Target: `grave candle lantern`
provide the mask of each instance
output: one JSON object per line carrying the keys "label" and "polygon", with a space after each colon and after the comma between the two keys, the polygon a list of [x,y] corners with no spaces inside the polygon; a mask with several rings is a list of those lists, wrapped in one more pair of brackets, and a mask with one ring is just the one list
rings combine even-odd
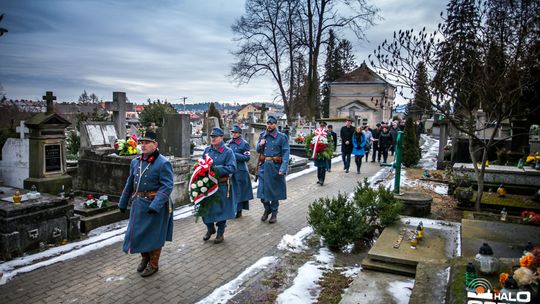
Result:
{"label": "grave candle lantern", "polygon": [[479,253],[475,256],[474,263],[475,268],[482,274],[491,274],[496,273],[499,267],[499,263],[498,259],[493,256],[493,251],[491,247],[485,242],[479,249]]}

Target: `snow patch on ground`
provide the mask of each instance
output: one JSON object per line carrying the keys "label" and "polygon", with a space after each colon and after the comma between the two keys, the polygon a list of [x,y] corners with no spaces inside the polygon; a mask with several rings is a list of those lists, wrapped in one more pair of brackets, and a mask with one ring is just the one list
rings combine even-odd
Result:
{"label": "snow patch on ground", "polygon": [[241,291],[242,284],[248,280],[260,271],[277,262],[278,258],[274,256],[268,256],[260,259],[255,263],[242,272],[240,275],[228,283],[214,290],[210,295],[198,302],[200,304],[206,304],[225,303],[232,298]]}
{"label": "snow patch on ground", "polygon": [[361,270],[362,268],[359,266],[355,266],[357,267],[345,267],[343,271],[341,271],[341,274],[347,277],[352,278],[356,277]]}
{"label": "snow patch on ground", "polygon": [[312,226],[308,226],[303,228],[297,233],[295,235],[291,235],[287,234],[283,236],[280,242],[277,246],[278,249],[283,250],[287,250],[292,252],[297,253],[304,251],[307,247],[303,242],[305,238],[314,233]]}
{"label": "snow patch on ground", "polygon": [[425,134],[421,134],[422,139],[424,140],[424,144],[421,147],[422,154],[422,158],[419,162],[420,167],[427,170],[437,170],[437,159],[439,147],[439,140],[431,137]]}
{"label": "snow patch on ground", "polygon": [[105,280],[106,282],[110,282],[121,281],[125,279],[124,277],[115,276],[111,276],[113,277],[110,277]]}
{"label": "snow patch on ground", "polygon": [[415,280],[411,279],[406,281],[395,281],[388,284],[387,290],[395,300],[396,304],[408,304],[410,299],[411,293],[414,286],[414,281]]}
{"label": "snow patch on ground", "polygon": [[194,207],[195,206],[189,205],[185,206],[183,206],[175,209],[173,213],[173,220],[177,220],[181,219],[186,218],[193,215]]}
{"label": "snow patch on ground", "polygon": [[328,248],[321,248],[318,254],[314,257],[314,261],[310,261],[306,263],[298,269],[298,273],[293,282],[293,285],[280,294],[278,296],[275,303],[281,304],[292,303],[315,303],[320,293],[320,287],[318,283],[324,274],[323,270],[327,270],[333,268],[334,257]]}

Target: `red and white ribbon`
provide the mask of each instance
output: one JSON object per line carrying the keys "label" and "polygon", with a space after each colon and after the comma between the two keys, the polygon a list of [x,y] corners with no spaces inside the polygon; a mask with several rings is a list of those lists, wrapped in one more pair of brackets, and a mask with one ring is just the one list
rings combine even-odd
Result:
{"label": "red and white ribbon", "polygon": [[190,200],[196,205],[206,198],[214,194],[218,189],[218,183],[217,179],[213,176],[208,173],[210,173],[210,169],[213,164],[213,160],[210,156],[206,155],[204,159],[198,159],[198,165],[192,175],[190,179],[190,183],[188,186],[192,192],[191,185],[197,182],[198,177],[202,178],[207,177],[215,184],[209,188],[206,193],[201,193],[194,198],[190,194]]}
{"label": "red and white ribbon", "polygon": [[319,128],[314,131],[315,139],[315,141],[313,149],[313,153],[312,157],[314,160],[316,156],[317,146],[319,143],[321,139],[321,137],[326,137],[327,135],[327,131],[324,129]]}

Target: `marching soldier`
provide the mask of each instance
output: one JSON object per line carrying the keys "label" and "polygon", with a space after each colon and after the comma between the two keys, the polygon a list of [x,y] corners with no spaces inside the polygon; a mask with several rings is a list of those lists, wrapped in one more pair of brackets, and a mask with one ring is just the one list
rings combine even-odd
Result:
{"label": "marching soldier", "polygon": [[142,259],[136,270],[143,277],[147,277],[157,272],[160,254],[165,241],[172,241],[173,223],[172,203],[170,197],[173,187],[173,171],[171,163],[163,156],[159,152],[157,148],[156,133],[149,131],[140,139],[142,155],[132,160],[130,167],[130,173],[118,205],[121,212],[125,212],[130,201],[131,205],[129,223],[125,235],[123,250],[127,253],[141,253]]}
{"label": "marching soldier", "polygon": [[283,200],[287,198],[286,191],[286,183],[285,176],[288,170],[289,152],[290,150],[287,136],[277,131],[276,128],[277,119],[273,116],[268,116],[267,123],[267,130],[260,133],[257,145],[257,152],[259,153],[258,178],[257,198],[260,198],[264,206],[265,210],[260,221],[266,221],[271,213],[270,224],[276,223],[279,204],[279,200]]}
{"label": "marching soldier", "polygon": [[219,200],[216,204],[211,205],[207,214],[202,217],[203,221],[207,227],[207,232],[202,239],[206,241],[210,239],[211,235],[215,234],[216,230],[215,226],[217,226],[217,234],[214,243],[218,244],[224,241],[224,234],[227,220],[235,218],[236,210],[234,195],[234,188],[230,178],[237,170],[237,166],[234,152],[224,144],[223,139],[224,134],[221,128],[213,128],[210,135],[211,139],[211,145],[205,148],[202,156],[203,160],[207,154],[213,159],[213,165],[219,178],[218,192]]}
{"label": "marching soldier", "polygon": [[249,200],[253,199],[253,192],[247,163],[250,161],[250,147],[247,141],[241,137],[241,128],[235,124],[231,132],[232,138],[228,144],[229,148],[233,151],[236,159],[237,171],[231,176],[231,181],[235,195],[236,213],[236,218],[240,218],[242,215],[242,210],[249,210]]}

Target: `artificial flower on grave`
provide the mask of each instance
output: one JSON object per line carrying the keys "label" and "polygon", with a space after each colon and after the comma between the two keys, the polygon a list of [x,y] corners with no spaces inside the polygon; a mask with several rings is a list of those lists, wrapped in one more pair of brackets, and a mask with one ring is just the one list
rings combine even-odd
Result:
{"label": "artificial flower on grave", "polygon": [[531,154],[526,157],[526,164],[534,164],[538,161],[540,161],[540,154],[537,152],[532,152]]}
{"label": "artificial flower on grave", "polygon": [[501,273],[499,276],[499,283],[502,289],[503,288],[504,288],[506,280],[508,279],[509,275],[508,273]]}
{"label": "artificial flower on grave", "polygon": [[108,196],[104,195],[101,196],[97,199],[91,194],[86,195],[87,199],[83,204],[85,208],[102,208],[107,206],[108,202]]}
{"label": "artificial flower on grave", "polygon": [[213,160],[210,156],[206,155],[204,159],[202,158],[193,166],[188,185],[188,192],[191,203],[194,205],[194,212],[196,219],[207,214],[210,206],[219,200],[219,195],[217,194],[219,177],[213,165]]}
{"label": "artificial flower on grave", "polygon": [[540,225],[540,214],[538,214],[532,211],[523,211],[521,214],[521,218],[524,223],[526,223],[536,225]]}
{"label": "artificial flower on grave", "polygon": [[[519,259],[519,263],[520,267],[513,272],[513,277],[517,283],[520,288],[526,288],[535,285],[539,284],[540,272],[540,247],[535,247],[529,252],[525,252],[523,256]],[[500,277],[502,277],[502,273]]]}
{"label": "artificial flower on grave", "polygon": [[303,144],[305,139],[305,133],[301,131],[300,131],[296,137],[294,138],[294,142],[298,144]]}
{"label": "artificial flower on grave", "polygon": [[309,158],[323,160],[331,159],[333,155],[333,144],[331,136],[327,136],[327,131],[323,129],[316,129],[313,133],[309,134],[305,139],[305,148]]}
{"label": "artificial flower on grave", "polygon": [[124,139],[119,139],[115,142],[114,147],[118,155],[122,156],[126,156],[140,154],[141,152],[140,148],[138,147],[137,138],[135,134],[134,133],[131,137],[126,140]]}

